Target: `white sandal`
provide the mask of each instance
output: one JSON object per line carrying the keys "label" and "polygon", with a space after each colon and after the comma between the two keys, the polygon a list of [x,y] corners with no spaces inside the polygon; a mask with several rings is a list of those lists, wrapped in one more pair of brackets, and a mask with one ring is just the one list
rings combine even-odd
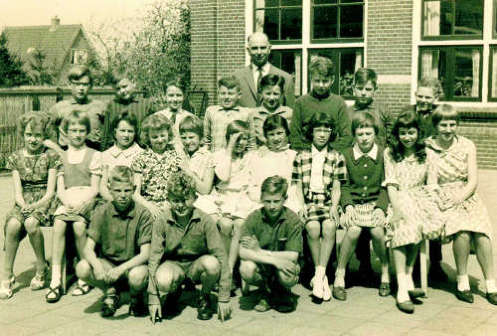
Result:
{"label": "white sandal", "polygon": [[13,295],[13,287],[15,283],[15,278],[13,274],[10,279],[1,281],[0,284],[0,299],[6,300],[7,299],[11,298]]}
{"label": "white sandal", "polygon": [[45,268],[41,274],[36,273],[34,277],[32,279],[30,283],[30,287],[32,291],[39,290],[45,288],[48,272],[48,267],[45,267]]}

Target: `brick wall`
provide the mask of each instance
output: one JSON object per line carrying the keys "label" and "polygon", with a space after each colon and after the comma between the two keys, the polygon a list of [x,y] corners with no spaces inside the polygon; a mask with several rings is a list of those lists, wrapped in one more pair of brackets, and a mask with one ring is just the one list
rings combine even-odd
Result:
{"label": "brick wall", "polygon": [[218,78],[232,73],[237,69],[243,66],[245,62],[245,0],[191,0],[192,34],[192,59],[191,63],[192,85],[207,91],[209,96],[209,104],[216,104],[216,82]]}
{"label": "brick wall", "polygon": [[[375,70],[380,76],[397,75],[411,76],[412,46],[412,27],[413,1],[385,0],[368,0],[368,7],[367,38],[367,66]],[[381,102],[387,105],[393,113],[398,113],[403,106],[409,104],[410,98],[410,84],[402,83],[380,84],[377,99]]]}

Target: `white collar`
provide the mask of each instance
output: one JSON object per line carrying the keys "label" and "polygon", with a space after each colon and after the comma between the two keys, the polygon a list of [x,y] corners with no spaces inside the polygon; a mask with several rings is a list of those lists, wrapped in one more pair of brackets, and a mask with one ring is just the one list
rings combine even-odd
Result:
{"label": "white collar", "polygon": [[132,156],[138,152],[141,151],[141,147],[135,142],[133,145],[128,148],[124,150],[119,149],[116,144],[112,146],[112,147],[108,149],[108,153],[115,158],[119,157],[118,156],[122,155],[127,158],[131,157]]}
{"label": "white collar", "polygon": [[89,148],[85,145],[78,149],[74,147],[68,145],[67,154],[77,154],[85,152]]}
{"label": "white collar", "polygon": [[327,154],[328,150],[327,146],[324,146],[324,147],[320,152],[313,144],[311,148],[311,153],[313,157],[318,156],[323,156]]}
{"label": "white collar", "polygon": [[377,160],[378,151],[378,147],[376,143],[374,143],[372,148],[371,149],[368,153],[363,153],[360,149],[357,143],[355,143],[353,147],[353,152],[354,160],[358,160],[361,157],[365,155],[369,156],[371,159],[376,160]]}

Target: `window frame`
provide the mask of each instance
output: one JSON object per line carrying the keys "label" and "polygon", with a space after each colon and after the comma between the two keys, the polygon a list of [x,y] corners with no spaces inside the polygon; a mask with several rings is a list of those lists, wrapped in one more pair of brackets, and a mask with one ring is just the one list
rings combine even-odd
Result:
{"label": "window frame", "polygon": [[[342,4],[340,0],[335,0],[338,2],[335,4],[321,4],[315,5],[314,0],[310,0],[310,25],[309,36],[311,43],[335,43],[360,42],[364,42],[365,31],[366,1],[362,0],[361,2],[353,3],[348,3]],[[348,38],[344,37],[330,38],[314,38],[314,31],[313,27],[314,23],[314,7],[338,7],[337,18],[337,35],[339,35],[340,29],[340,7],[345,7],[358,6],[362,6],[363,18],[362,37],[354,37]]]}
{"label": "window frame", "polygon": [[[464,40],[482,40],[484,33],[485,19],[484,15],[485,3],[486,0],[482,0],[482,33],[477,35],[467,35],[461,34],[457,35],[455,34],[447,35],[429,36],[425,36],[424,26],[425,8],[425,3],[438,1],[440,2],[444,0],[421,0],[421,31],[421,35],[420,37],[422,41],[441,41]],[[455,3],[458,0],[449,0]],[[454,13],[456,9],[455,5],[453,11]],[[451,27],[455,26],[455,22]]]}
{"label": "window frame", "polygon": [[445,98],[440,101],[447,102],[472,102],[483,103],[483,98],[482,91],[484,83],[483,82],[483,58],[484,60],[483,53],[484,49],[483,45],[449,45],[451,46],[443,45],[430,45],[428,46],[418,46],[419,53],[418,56],[418,69],[417,76],[418,80],[421,79],[422,73],[422,51],[427,50],[445,50],[450,53],[448,58],[454,58],[450,60],[448,67],[449,67],[448,73],[452,76],[448,79],[452,84],[450,89],[453,90],[455,74],[451,69],[453,70],[455,62],[455,49],[478,49],[480,52],[479,76],[479,80],[478,97],[464,97],[454,96],[453,94],[448,98],[444,91]]}
{"label": "window frame", "polygon": [[497,44],[490,44],[489,47],[489,56],[488,54],[489,60],[489,66],[488,73],[489,71],[488,84],[488,99],[487,97],[488,102],[497,102],[497,94],[496,96],[492,96],[492,91],[493,87],[492,82],[492,75],[497,75],[492,73],[493,63],[494,65],[494,59],[492,56],[494,50],[496,50],[497,52]]}
{"label": "window frame", "polygon": [[[81,48],[72,48],[71,51],[70,60],[70,64],[75,65],[83,65],[87,63],[89,59],[90,55],[89,50]],[[86,57],[85,62],[81,63],[74,62],[77,60],[76,55],[78,52],[82,52],[86,53]]]}

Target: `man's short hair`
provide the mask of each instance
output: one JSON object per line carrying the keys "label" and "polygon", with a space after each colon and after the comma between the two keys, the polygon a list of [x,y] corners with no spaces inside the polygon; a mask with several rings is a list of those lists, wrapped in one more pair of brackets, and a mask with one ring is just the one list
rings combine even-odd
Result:
{"label": "man's short hair", "polygon": [[352,135],[355,136],[355,133],[358,128],[365,128],[372,127],[374,130],[375,134],[378,134],[379,127],[376,121],[376,120],[371,113],[367,112],[360,111],[356,111],[352,119],[351,125]]}
{"label": "man's short hair", "polygon": [[237,88],[239,92],[241,90],[239,81],[235,76],[231,75],[232,76],[227,76],[221,77],[218,81],[218,89],[222,87],[225,87],[229,89]]}
{"label": "man's short hair", "polygon": [[86,76],[88,76],[91,86],[93,83],[93,79],[89,68],[85,65],[75,65],[69,70],[68,77],[69,82],[80,80],[82,78]]}
{"label": "man's short hair", "polygon": [[187,199],[191,197],[196,197],[196,187],[195,182],[192,177],[188,176],[182,171],[177,171],[172,174],[169,179],[167,185],[167,194],[168,200],[170,197],[174,197],[182,199]]}
{"label": "man's short hair", "polygon": [[261,198],[264,193],[274,195],[279,194],[286,197],[288,188],[288,183],[286,179],[280,176],[276,175],[273,176],[269,177],[264,180],[261,186]]}
{"label": "man's short hair", "polygon": [[309,68],[309,72],[311,79],[314,75],[318,74],[327,77],[334,77],[335,75],[335,66],[333,62],[329,58],[322,56],[313,56],[310,63]]}
{"label": "man's short hair", "polygon": [[133,184],[134,182],[133,176],[133,172],[130,167],[119,165],[118,165],[111,169],[109,173],[109,179],[108,177],[109,184],[113,182],[117,182],[128,183]]}

